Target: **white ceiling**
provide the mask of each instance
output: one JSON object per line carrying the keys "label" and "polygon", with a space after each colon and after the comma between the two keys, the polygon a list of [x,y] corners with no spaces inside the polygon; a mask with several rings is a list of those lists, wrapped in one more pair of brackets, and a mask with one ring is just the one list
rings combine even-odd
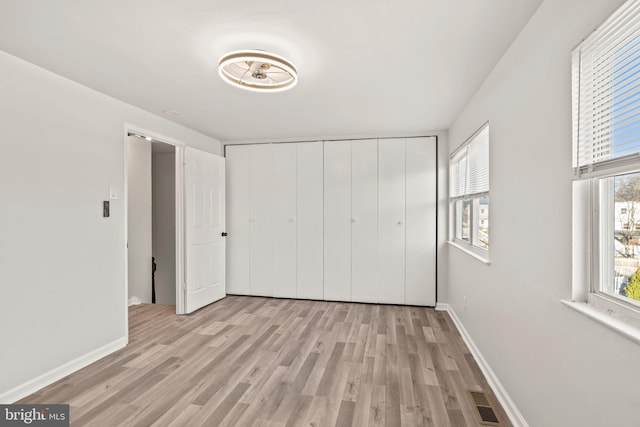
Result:
{"label": "white ceiling", "polygon": [[[543,0],[365,0],[316,1],[296,0],[119,0],[97,1],[57,0],[0,0],[0,49],[114,97],[224,141],[232,140],[362,136],[418,135],[447,128]],[[228,51],[250,48],[268,50],[286,57],[298,67],[300,83],[290,91],[266,94],[243,91],[224,83],[217,74],[217,59]]]}

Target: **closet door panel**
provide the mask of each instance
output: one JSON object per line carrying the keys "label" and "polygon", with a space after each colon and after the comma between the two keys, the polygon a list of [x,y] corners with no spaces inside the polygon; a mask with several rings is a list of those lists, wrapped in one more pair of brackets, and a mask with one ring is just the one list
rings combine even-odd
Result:
{"label": "closet door panel", "polygon": [[247,267],[250,262],[250,152],[251,146],[226,146],[226,170],[228,191],[226,191],[227,205],[227,255],[226,259],[227,267],[227,285],[226,293],[231,294],[241,294],[246,295],[250,294],[250,272]]}
{"label": "closet door panel", "polygon": [[381,139],[378,143],[378,212],[379,216],[378,221],[379,238],[378,247],[379,283],[373,294],[376,300],[381,303],[404,304],[405,300],[405,139]]}
{"label": "closet door panel", "polygon": [[251,295],[266,296],[273,296],[273,169],[272,144],[251,145],[251,189],[250,193],[251,199],[251,215],[250,219],[251,231],[251,250],[250,271]]}
{"label": "closet door panel", "polygon": [[351,301],[351,144],[346,141],[326,141],[324,145],[324,299],[328,300]]}
{"label": "closet door panel", "polygon": [[273,193],[273,297],[296,298],[296,247],[297,243],[296,232],[296,201],[297,193],[296,182],[297,169],[296,171],[297,155],[296,144],[290,143],[272,144],[273,164],[273,184],[272,189]]}
{"label": "closet door panel", "polygon": [[305,299],[323,299],[323,219],[323,142],[311,142],[296,144],[297,152],[297,297]]}
{"label": "closet door panel", "polygon": [[352,142],[352,172],[351,176],[352,200],[352,300],[362,302],[375,302],[372,290],[378,288],[378,169],[377,140],[360,140]]}
{"label": "closet door panel", "polygon": [[406,140],[406,304],[435,306],[436,286],[436,219],[437,205],[436,188],[437,166],[436,143],[435,138],[414,138]]}

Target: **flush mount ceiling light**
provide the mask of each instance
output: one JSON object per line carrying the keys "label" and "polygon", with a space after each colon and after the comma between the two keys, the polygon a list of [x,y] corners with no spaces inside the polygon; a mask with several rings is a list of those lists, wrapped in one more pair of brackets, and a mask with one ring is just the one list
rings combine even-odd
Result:
{"label": "flush mount ceiling light", "polygon": [[219,73],[223,80],[235,86],[246,90],[262,92],[274,92],[283,91],[292,88],[297,82],[297,71],[294,65],[283,57],[260,50],[246,50],[228,53],[219,59]]}

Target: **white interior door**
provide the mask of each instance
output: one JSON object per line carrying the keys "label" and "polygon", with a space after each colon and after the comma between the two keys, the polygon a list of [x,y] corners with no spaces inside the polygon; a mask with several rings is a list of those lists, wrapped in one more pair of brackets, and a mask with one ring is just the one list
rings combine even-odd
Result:
{"label": "white interior door", "polygon": [[296,272],[297,266],[296,257],[296,222],[297,156],[296,143],[273,144],[273,233],[273,297],[296,298]]}
{"label": "white interior door", "polygon": [[247,145],[226,146],[226,164],[228,189],[227,196],[227,228],[228,232],[227,243],[227,293],[231,294],[250,295],[250,289],[250,243],[250,163],[251,147]]}
{"label": "white interior door", "polygon": [[184,294],[184,313],[190,313],[225,296],[225,241],[221,234],[225,229],[225,161],[222,157],[187,147],[185,151],[185,219],[186,239],[185,243],[186,271]]}
{"label": "white interior door", "polygon": [[323,162],[323,142],[318,142],[296,143],[297,149],[297,298],[312,299],[323,299]]}
{"label": "white interior door", "polygon": [[436,191],[437,187],[436,178],[437,174],[436,141],[434,137],[428,138],[411,138],[406,140],[406,304],[436,306],[436,222],[437,202]]}
{"label": "white interior door", "polygon": [[378,157],[376,140],[360,140],[352,142],[352,174],[351,178],[352,198],[352,300],[362,302],[374,302],[375,295],[370,291],[378,286]]}
{"label": "white interior door", "polygon": [[251,146],[250,172],[251,176],[250,183],[250,206],[251,210],[250,225],[251,230],[250,255],[250,294],[260,296],[273,296],[273,173],[272,144],[259,144]]}
{"label": "white interior door", "polygon": [[324,145],[324,300],[351,301],[351,160],[351,145],[349,141],[326,141]]}
{"label": "white interior door", "polygon": [[379,171],[378,178],[379,216],[378,221],[379,239],[378,248],[380,279],[373,293],[378,303],[405,304],[405,160],[405,139],[381,139],[378,143],[378,163]]}

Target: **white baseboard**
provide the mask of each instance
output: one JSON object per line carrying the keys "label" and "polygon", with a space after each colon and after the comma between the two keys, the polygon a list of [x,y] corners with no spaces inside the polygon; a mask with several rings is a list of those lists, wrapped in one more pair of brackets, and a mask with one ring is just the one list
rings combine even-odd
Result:
{"label": "white baseboard", "polygon": [[0,392],[0,404],[11,404],[72,373],[77,371],[102,358],[126,346],[127,338],[123,337],[88,353],[22,384],[12,389],[5,392]]}
{"label": "white baseboard", "polygon": [[440,311],[452,311],[452,309],[450,305],[449,304],[441,303],[436,303],[435,310]]}
{"label": "white baseboard", "polygon": [[134,297],[129,298],[128,302],[128,306],[137,305],[141,304],[142,303],[140,299],[138,297],[132,296]]}
{"label": "white baseboard", "polygon": [[514,427],[530,427],[526,421],[486,360],[483,356],[453,309],[449,304],[445,304],[437,303],[436,310],[448,312],[460,334],[479,366],[494,394],[502,406]]}

